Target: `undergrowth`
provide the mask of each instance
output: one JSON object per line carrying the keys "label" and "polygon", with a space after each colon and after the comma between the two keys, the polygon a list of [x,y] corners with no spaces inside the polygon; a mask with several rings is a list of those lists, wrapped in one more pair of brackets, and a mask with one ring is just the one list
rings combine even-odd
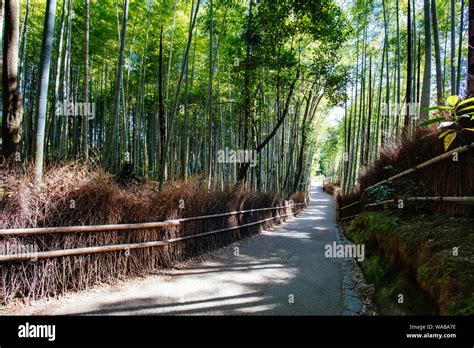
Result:
{"label": "undergrowth", "polygon": [[[338,206],[343,207],[364,198],[362,203],[340,211],[340,218],[356,215],[361,212],[364,205],[376,201],[403,197],[430,196],[453,197],[470,196],[474,195],[474,154],[472,149],[438,162],[394,181],[366,191],[363,196],[363,192],[371,186],[388,178],[418,165],[444,153],[443,142],[438,139],[439,132],[433,127],[417,128],[411,137],[391,142],[382,147],[379,157],[374,163],[367,167],[362,168],[357,178],[357,183],[352,192],[345,195],[338,195]],[[463,216],[474,217],[474,207],[470,205],[455,204],[444,202],[425,202],[421,205],[428,211],[433,211],[452,216]],[[467,134],[455,141],[453,148],[474,142],[474,134]]]}
{"label": "undergrowth", "polygon": [[[43,183],[36,183],[32,166],[9,169],[4,185],[10,193],[0,214],[0,229],[88,225],[151,222],[179,218],[215,214],[234,211],[285,205],[285,200],[276,194],[251,192],[241,188],[227,187],[223,190],[208,190],[206,182],[200,176],[184,182],[167,182],[159,192],[158,183],[151,181],[134,181],[130,184],[126,184],[97,167],[74,163],[46,167]],[[178,226],[138,230],[104,231],[80,233],[55,233],[16,237],[0,236],[0,248],[7,245],[34,246],[37,251],[44,251],[117,244],[157,241],[207,232],[274,217],[274,219],[266,223],[175,243],[168,246],[112,252],[38,260],[34,262],[19,262],[3,263],[0,287],[0,303],[5,304],[17,297],[33,299],[49,296],[55,296],[71,290],[82,290],[99,283],[108,283],[125,277],[145,275],[160,267],[167,267],[177,261],[218,248],[286,220],[277,216],[291,213],[290,208],[230,216],[222,218],[187,221]],[[287,198],[302,203],[305,199],[305,193],[297,193]]]}

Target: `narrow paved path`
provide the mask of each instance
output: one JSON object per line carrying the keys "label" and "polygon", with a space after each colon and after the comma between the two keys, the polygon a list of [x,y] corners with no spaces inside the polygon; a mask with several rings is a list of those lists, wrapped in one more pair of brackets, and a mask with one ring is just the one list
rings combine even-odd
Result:
{"label": "narrow paved path", "polygon": [[222,249],[201,259],[179,264],[176,268],[145,278],[132,280],[108,287],[100,287],[85,293],[69,295],[60,299],[34,303],[20,310],[15,314],[103,314],[132,315],[173,314],[196,315],[232,315],[253,314],[276,315],[334,315],[343,314],[343,306],[341,260],[324,257],[325,245],[340,240],[335,223],[335,199],[322,191],[319,186],[313,186],[310,205],[297,217],[271,231],[266,231]]}

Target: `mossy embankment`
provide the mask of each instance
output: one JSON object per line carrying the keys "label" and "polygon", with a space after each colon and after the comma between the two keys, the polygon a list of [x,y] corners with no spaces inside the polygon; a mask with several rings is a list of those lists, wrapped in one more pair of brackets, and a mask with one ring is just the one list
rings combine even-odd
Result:
{"label": "mossy embankment", "polygon": [[[424,214],[407,214],[386,209],[373,212],[364,212],[344,227],[345,234],[356,243],[365,245],[366,256],[361,266],[369,282],[374,283],[376,288],[375,299],[381,314],[430,314],[453,315],[474,315],[474,219],[462,218],[452,218],[440,215]],[[400,302],[401,294],[404,302]]]}

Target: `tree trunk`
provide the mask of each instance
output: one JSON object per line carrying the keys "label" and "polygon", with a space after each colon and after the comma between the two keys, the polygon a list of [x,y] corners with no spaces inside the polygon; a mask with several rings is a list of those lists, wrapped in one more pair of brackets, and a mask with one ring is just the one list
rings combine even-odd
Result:
{"label": "tree trunk", "polygon": [[53,148],[56,149],[58,144],[57,137],[57,133],[56,128],[57,130],[56,111],[56,105],[59,99],[60,80],[61,72],[62,56],[64,37],[65,20],[66,6],[66,0],[63,0],[61,20],[61,26],[59,42],[57,57],[57,61],[54,92],[53,106],[51,112],[52,133],[51,135]]}
{"label": "tree trunk", "polygon": [[431,29],[430,0],[424,0],[424,21],[425,43],[425,57],[423,78],[423,82],[420,109],[421,107],[421,118],[427,120],[429,113],[426,109],[429,107],[430,101],[431,75]]}
{"label": "tree trunk", "polygon": [[19,82],[20,94],[25,95],[24,87],[25,73],[25,58],[27,38],[29,11],[30,4],[28,0],[26,6],[24,20],[22,25],[21,36],[21,50],[20,55],[19,78]]}
{"label": "tree trunk", "polygon": [[451,30],[451,42],[450,57],[451,79],[450,78],[451,84],[451,95],[454,95],[456,92],[456,71],[455,67],[456,47],[456,31],[455,12],[455,8],[456,0],[451,0],[451,14],[450,18]]}
{"label": "tree trunk", "polygon": [[464,14],[465,6],[465,0],[461,0],[461,17],[459,31],[458,55],[457,67],[456,86],[456,95],[460,95],[461,75],[462,53],[462,45],[464,34],[464,20],[465,12]]}
{"label": "tree trunk", "polygon": [[369,162],[369,152],[371,144],[370,139],[371,134],[372,112],[372,56],[370,56],[369,59],[369,71],[368,94],[368,105],[367,107],[368,111],[367,128],[365,144],[364,163],[362,164],[367,165]]}
{"label": "tree trunk", "polygon": [[20,9],[18,0],[5,0],[5,30],[3,46],[3,71],[2,69],[3,105],[2,134],[2,151],[5,158],[10,158],[16,153],[21,137],[21,126],[23,115],[22,99],[18,84],[18,63],[19,41],[19,17]]}
{"label": "tree trunk", "polygon": [[474,0],[469,0],[469,18],[468,22],[469,24],[468,33],[469,37],[468,42],[468,78],[467,85],[468,97],[474,97]]}
{"label": "tree trunk", "polygon": [[384,38],[384,42],[386,49],[386,76],[385,99],[385,115],[383,115],[383,124],[381,138],[381,145],[384,146],[386,142],[387,134],[386,136],[386,131],[388,131],[388,126],[390,115],[390,109],[389,105],[390,99],[390,87],[389,56],[388,29],[388,21],[386,11],[387,13],[385,2],[385,0],[382,0],[383,9],[384,27],[384,32],[385,36]]}
{"label": "tree trunk", "polygon": [[56,9],[56,0],[48,0],[46,8],[46,12],[43,32],[40,65],[40,77],[38,86],[37,107],[37,124],[36,133],[35,158],[36,176],[38,180],[42,180],[43,167],[44,145],[44,138],[46,119],[47,100],[50,70],[52,44],[54,32]]}
{"label": "tree trunk", "polygon": [[433,32],[434,40],[435,56],[436,76],[437,98],[438,104],[441,104],[441,100],[443,96],[443,88],[441,62],[440,44],[438,23],[437,8],[436,0],[431,0],[431,9],[433,24]]}
{"label": "tree trunk", "polygon": [[397,36],[397,69],[396,102],[396,119],[395,134],[398,139],[400,122],[401,104],[400,106],[401,100],[401,61],[400,42],[399,19],[399,0],[396,0],[396,4]]}
{"label": "tree trunk", "polygon": [[122,84],[123,75],[124,53],[125,46],[126,40],[126,34],[128,19],[128,0],[124,1],[123,17],[121,39],[119,54],[119,58],[117,70],[117,75],[115,83],[115,89],[113,119],[113,124],[111,142],[110,146],[111,146],[112,151],[109,152],[109,156],[117,156],[117,158],[112,158],[110,163],[112,164],[113,168],[117,170],[119,164],[118,160],[119,152],[118,154],[119,134],[120,112],[120,95]]}
{"label": "tree trunk", "polygon": [[159,72],[158,81],[159,85],[158,92],[159,103],[158,114],[159,127],[160,137],[160,143],[159,166],[158,171],[161,171],[162,167],[164,172],[165,160],[165,156],[166,132],[166,122],[164,106],[163,99],[163,28],[162,26],[160,34],[159,60]]}
{"label": "tree trunk", "polygon": [[[85,110],[90,110],[89,105],[89,41],[89,12],[90,0],[85,0],[85,26],[84,49],[84,83],[83,98],[85,105]],[[85,160],[87,160],[89,156],[88,136],[89,128],[89,114],[84,114],[86,115],[82,115],[82,152]]]}
{"label": "tree trunk", "polygon": [[[0,0],[0,45],[3,49],[3,36],[4,18],[3,14],[4,10],[4,5],[3,0]],[[1,54],[0,57],[0,79],[3,81],[1,78],[3,74],[3,54]],[[3,94],[1,97],[3,101]]]}
{"label": "tree trunk", "polygon": [[411,110],[412,94],[412,89],[411,91],[412,83],[411,79],[412,73],[412,29],[411,24],[412,26],[411,17],[411,0],[408,0],[407,28],[407,70],[406,93],[406,112],[404,120],[403,136],[404,135],[406,136],[409,130],[410,120],[411,115],[410,114]]}
{"label": "tree trunk", "polygon": [[208,136],[208,171],[207,175],[208,185],[208,189],[212,188],[211,187],[212,177],[213,153],[212,149],[213,139],[212,135],[213,131],[213,46],[213,5],[212,0],[209,1],[210,11],[210,23],[209,46],[209,87],[208,91],[209,95],[209,103]]}
{"label": "tree trunk", "polygon": [[[286,117],[288,113],[290,102],[294,92],[294,88],[297,81],[298,81],[300,72],[299,68],[298,68],[295,79],[293,81],[290,86],[284,110],[283,110],[282,115],[278,120],[272,131],[270,133],[255,149],[255,150],[258,155],[273,138],[279,129]],[[250,163],[245,163],[241,165],[239,170],[237,180],[239,185],[246,177],[249,166],[250,168]]]}
{"label": "tree trunk", "polygon": [[[197,19],[198,11],[199,13],[200,0],[198,0],[193,14],[193,9],[191,6],[191,15],[187,43],[180,74],[176,91],[175,98],[170,116],[169,123],[169,130],[165,144],[165,148],[164,152],[167,157],[168,155],[168,149],[170,148],[170,140],[172,136],[173,132],[174,124],[176,118],[179,100],[180,93],[184,79],[184,75],[186,71],[187,61],[189,57],[190,47],[192,42],[193,32]],[[162,167],[159,172],[159,176],[160,188],[161,189],[164,179],[164,168]],[[170,153],[174,153],[171,150]]]}

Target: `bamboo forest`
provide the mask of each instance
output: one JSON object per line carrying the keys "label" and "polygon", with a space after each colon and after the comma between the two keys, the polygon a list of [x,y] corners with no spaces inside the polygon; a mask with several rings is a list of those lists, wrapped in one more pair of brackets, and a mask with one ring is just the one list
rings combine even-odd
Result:
{"label": "bamboo forest", "polygon": [[338,315],[370,316],[451,315],[473,317],[474,307],[474,0],[0,0],[1,79],[0,234],[0,315],[144,315]]}

